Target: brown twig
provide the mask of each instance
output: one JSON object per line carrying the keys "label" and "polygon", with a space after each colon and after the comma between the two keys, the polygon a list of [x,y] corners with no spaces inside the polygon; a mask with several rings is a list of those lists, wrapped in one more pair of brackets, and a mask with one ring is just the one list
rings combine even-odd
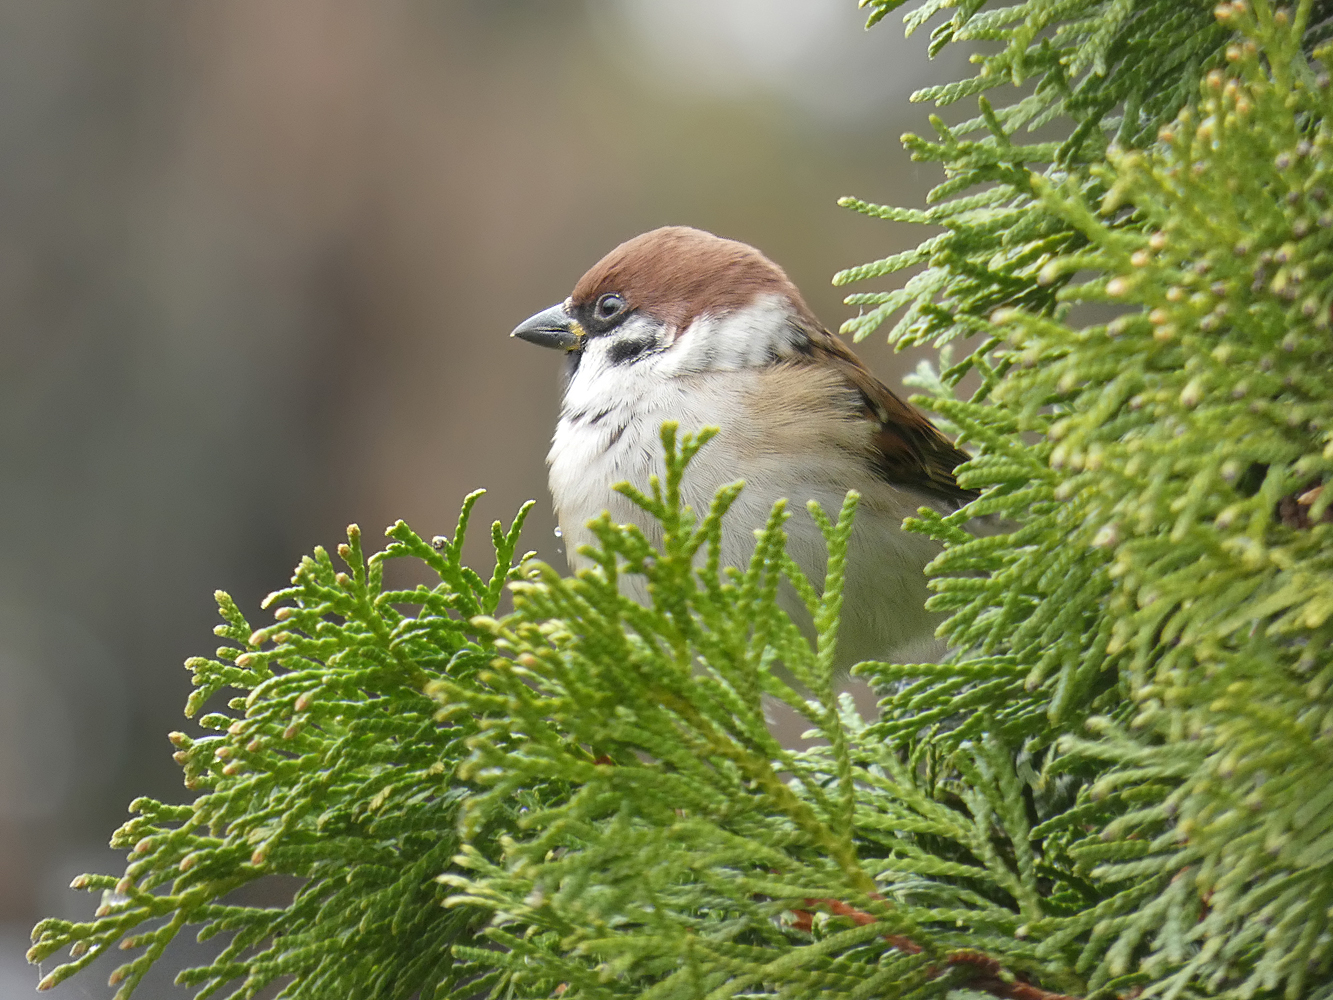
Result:
{"label": "brown twig", "polygon": [[[1289,495],[1278,501],[1277,510],[1279,518],[1286,526],[1300,530],[1308,530],[1313,524],[1309,516],[1311,509],[1322,493],[1323,487],[1321,483],[1295,494]],[[1318,523],[1333,523],[1333,504],[1324,509]]]}
{"label": "brown twig", "polygon": [[[966,983],[968,988],[988,993],[1003,1000],[1079,1000],[1072,996],[1042,989],[1016,976],[1013,982],[1005,978],[1002,964],[996,959],[979,952],[963,950],[949,954],[943,959],[946,967],[968,966],[976,970],[976,975]],[[873,915],[835,899],[807,898],[804,904],[809,907],[822,906],[835,916],[846,917],[861,927],[877,921]],[[924,949],[914,941],[901,935],[886,934],[882,937],[895,948],[907,954],[920,954]],[[814,912],[804,909],[794,909],[793,928],[808,932],[813,928]],[[934,965],[925,970],[930,978],[936,978],[941,972]]]}
{"label": "brown twig", "polygon": [[[847,917],[861,927],[876,922],[876,918],[867,912],[860,910],[838,900],[830,899],[811,898],[804,900],[807,906],[825,906],[833,915]],[[909,954],[918,954],[924,949],[910,939],[900,935],[884,935],[883,938],[899,950]],[[807,910],[798,909],[793,911],[796,916],[793,926],[800,930],[808,932],[812,930],[814,914]]]}

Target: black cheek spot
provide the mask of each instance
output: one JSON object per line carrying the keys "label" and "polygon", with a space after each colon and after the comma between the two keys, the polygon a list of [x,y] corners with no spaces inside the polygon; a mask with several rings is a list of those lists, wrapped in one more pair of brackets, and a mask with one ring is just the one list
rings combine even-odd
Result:
{"label": "black cheek spot", "polygon": [[619,365],[632,361],[640,356],[654,345],[654,340],[650,338],[617,340],[609,348],[607,354],[610,364]]}
{"label": "black cheek spot", "polygon": [[798,355],[808,357],[814,355],[814,348],[809,334],[798,324],[789,322],[788,328],[792,335],[789,345]]}

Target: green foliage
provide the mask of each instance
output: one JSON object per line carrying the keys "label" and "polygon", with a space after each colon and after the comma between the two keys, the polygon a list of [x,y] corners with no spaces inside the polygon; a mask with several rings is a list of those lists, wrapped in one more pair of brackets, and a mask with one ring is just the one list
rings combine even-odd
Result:
{"label": "green foliage", "polygon": [[[908,134],[903,141],[916,160],[942,164],[947,179],[927,195],[928,209],[894,208],[845,197],[840,203],[877,218],[943,227],[945,232],[922,242],[918,248],[838,273],[835,285],[859,281],[927,264],[899,290],[852,294],[846,301],[866,308],[842,327],[859,341],[906,306],[888,339],[904,346],[991,334],[987,318],[999,306],[1019,306],[1039,312],[1052,306],[1054,290],[1035,280],[1046,260],[1082,246],[1084,235],[1057,214],[1041,210],[1033,169],[1045,164],[1045,176],[1079,184],[1090,198],[1101,196],[1100,182],[1088,169],[1103,160],[1110,144],[1139,148],[1190,99],[1203,72],[1219,63],[1230,32],[1213,18],[1211,0],[1025,0],[987,5],[983,0],[925,0],[904,18],[910,34],[950,7],[957,11],[931,32],[931,55],[953,42],[979,46],[979,72],[970,79],[919,90],[912,99],[946,105],[979,94],[979,115],[951,126],[932,114],[935,141]],[[984,94],[1009,85],[1030,91],[1010,105],[993,107]],[[874,25],[904,0],[862,0]],[[958,365],[957,378],[974,366],[988,373],[984,347]],[[1045,139],[1024,143],[1019,134],[1044,128]]]}
{"label": "green foliage", "polygon": [[[868,664],[863,671],[881,683],[918,681],[885,706],[876,731],[906,752],[945,753],[986,731],[1023,746],[1045,863],[1061,873],[1051,895],[1077,901],[1082,913],[1026,928],[1044,956],[1071,938],[1088,942],[1073,965],[1094,992],[1186,993],[1328,995],[1333,957],[1328,911],[1333,899],[1333,700],[1330,696],[1333,579],[1325,483],[1333,460],[1331,208],[1327,191],[1333,159],[1327,56],[1312,49],[1313,3],[1284,12],[1226,4],[1215,15],[1230,39],[1191,102],[1142,150],[1108,147],[1104,164],[1027,178],[1033,209],[1071,235],[1062,253],[1030,256],[1026,293],[971,327],[986,338],[970,362],[982,371],[981,389],[970,403],[951,398],[967,364],[920,382],[936,393],[927,404],[948,418],[978,450],[959,478],[988,492],[970,511],[1011,518],[1011,534],[969,541],[952,518],[926,517],[915,526],[952,545],[933,565],[936,608],[954,612],[946,627],[958,661],[929,670]],[[961,718],[949,732],[922,732],[922,722]]]}
{"label": "green foliage", "polygon": [[[289,587],[268,597],[279,604],[275,624],[255,632],[226,593],[216,595],[225,623],[215,631],[228,641],[212,659],[191,659],[195,686],[187,716],[225,688],[244,693],[228,700],[229,713],[205,713],[199,724],[219,734],[199,739],[172,733],[187,787],[201,792],[191,805],[171,806],[141,797],[130,806],[137,815],[115,833],[111,846],[129,849],[124,877],[81,875],[73,887],[101,892],[102,902],[90,923],[45,919],[35,929],[29,959],[38,963],[69,945],[72,960],[50,971],[39,988],[52,988],[114,946],[142,952],[111,975],[117,998],[126,998],[185,925],[200,925],[199,939],[230,933],[230,942],[209,966],[184,970],[177,979],[206,996],[239,979],[231,997],[251,997],[273,980],[295,977],[282,996],[392,998],[448,996],[453,984],[475,974],[449,952],[485,916],[462,908],[442,909],[443,890],[433,881],[459,849],[457,817],[463,790],[454,773],[476,728],[465,719],[441,728],[423,687],[439,676],[469,677],[492,656],[489,640],[467,625],[467,618],[495,611],[512,561],[526,506],[508,532],[491,529],[498,562],[489,581],[459,563],[463,537],[477,493],[466,499],[455,538],[425,543],[400,522],[389,530],[393,543],[367,560],[355,525],[337,552],[348,569],[340,573],[322,548],[301,562]],[[229,904],[230,892],[272,874],[302,879],[285,909]],[[424,561],[442,581],[434,589],[383,590],[384,563],[404,556]]]}
{"label": "green foliage", "polygon": [[[125,877],[84,876],[75,884],[104,893],[94,921],[40,923],[32,960],[73,951],[42,983],[60,982],[119,941],[143,952],[116,974],[125,997],[185,924],[232,937],[219,958],[180,981],[244,998],[285,977],[284,997],[934,997],[963,988],[1011,999],[1333,996],[1333,493],[1322,488],[1333,472],[1333,96],[1323,44],[1331,12],[1307,0],[1292,10],[1160,0],[1030,0],[1006,5],[926,0],[907,16],[911,28],[954,6],[931,43],[991,42],[975,79],[924,93],[942,103],[1027,80],[1030,94],[909,146],[947,174],[927,211],[853,205],[883,219],[944,226],[916,251],[840,274],[848,282],[924,264],[901,290],[852,296],[869,309],[850,326],[859,337],[902,309],[892,340],[942,346],[943,372],[925,366],[913,382],[976,454],[959,476],[983,495],[956,515],[923,512],[908,525],[940,541],[932,585],[954,653],[945,664],[861,664],[883,695],[879,719],[865,723],[832,683],[843,569],[856,495],[836,515],[774,508],[747,567],[720,566],[720,527],[741,486],[724,488],[706,513],[681,506],[680,481],[710,434],[663,429],[663,477],[622,491],[663,526],[658,549],[636,528],[595,521],[591,568],[572,578],[515,555],[519,526],[492,529],[498,562],[488,579],[460,565],[470,497],[454,540],[428,545],[399,523],[386,550],[366,559],[352,530],[340,574],[322,550],[301,564],[270,625],[255,632],[224,594],[218,659],[190,661],[198,687],[188,711],[232,688],[229,712],[204,715],[211,738],[173,737],[195,803],[180,807],[143,800],[114,842],[130,851]],[[787,517],[814,517],[830,549],[826,580],[808,581],[784,551]],[[232,891],[270,874],[300,878],[289,905],[271,910],[227,901]],[[764,708],[777,701],[806,718],[818,745],[794,752],[771,737]],[[420,558],[441,580],[433,589],[384,590],[384,562]],[[812,645],[776,605],[779,587],[795,588],[816,623]],[[647,578],[647,607],[620,594],[625,574]],[[1059,138],[1020,146],[1014,133],[1038,125]],[[872,23],[902,0],[870,0]],[[957,339],[973,337],[961,362],[948,363]],[[515,608],[496,617],[507,579]]]}
{"label": "green foliage", "polygon": [[[193,742],[177,735],[188,784],[205,792],[186,808],[145,802],[115,842],[132,850],[125,878],[83,876],[77,884],[107,893],[94,922],[45,921],[35,931],[34,961],[70,944],[77,955],[43,981],[54,985],[119,940],[147,950],[115,975],[124,996],[185,924],[235,935],[218,960],[178,977],[207,993],[240,979],[233,996],[250,996],[277,977],[293,976],[282,996],[642,995],[685,996],[766,992],[858,998],[886,990],[934,997],[1005,967],[1076,989],[1082,982],[1016,934],[1044,914],[1022,783],[1009,747],[989,735],[954,756],[967,781],[934,781],[954,802],[921,786],[919,764],[873,735],[832,681],[844,560],[857,498],[851,493],[835,521],[810,505],[829,545],[828,577],[812,585],[784,550],[785,503],[777,504],[745,569],[720,566],[721,523],[741,484],[723,490],[702,519],[680,503],[686,464],[712,433],[683,436],[664,426],[665,478],[647,493],[621,489],[664,525],[664,544],[655,551],[637,528],[597,521],[596,567],[570,580],[529,559],[514,586],[515,611],[498,621],[493,614],[518,535],[494,527],[498,566],[489,583],[457,564],[463,531],[438,554],[399,523],[388,550],[364,560],[355,530],[340,554],[352,572],[338,574],[323,553],[302,563],[270,626],[254,633],[224,596],[221,634],[243,645],[191,663],[202,686],[191,707],[229,685],[250,693],[202,722],[226,735]],[[827,744],[799,754],[780,746],[767,729],[764,698],[781,700],[803,715]],[[225,905],[221,897],[246,882],[273,873],[306,880],[284,909]],[[435,590],[381,591],[385,558],[423,557],[443,580]],[[783,581],[805,597],[818,633],[812,646],[776,604]],[[619,593],[623,573],[644,573],[654,601],[644,608]],[[423,687],[443,706],[436,717],[420,692]]]}
{"label": "green foliage", "polygon": [[[739,490],[725,489],[702,520],[680,506],[678,486],[687,460],[703,439],[686,437],[677,453],[672,425],[664,429],[667,480],[648,495],[622,489],[665,527],[660,553],[635,528],[595,522],[597,568],[568,580],[539,564],[515,587],[515,614],[488,625],[505,657],[481,677],[488,691],[445,679],[434,684],[448,718],[479,718],[482,730],[465,771],[492,789],[468,803],[468,824],[477,824],[546,777],[560,775],[578,790],[524,815],[495,858],[475,842],[461,860],[473,873],[443,877],[459,891],[450,902],[494,909],[498,918],[485,934],[508,951],[503,964],[522,995],[548,995],[563,983],[566,996],[727,996],[779,988],[793,996],[864,997],[888,991],[940,995],[974,975],[973,967],[949,958],[955,950],[984,947],[1016,969],[1039,971],[1057,983],[1078,984],[1013,935],[1019,925],[1043,916],[1021,788],[1010,754],[998,739],[986,738],[959,756],[973,783],[960,790],[962,809],[939,802],[919,787],[911,764],[873,736],[832,681],[843,563],[857,497],[851,493],[836,523],[810,505],[829,545],[829,573],[818,592],[783,552],[785,505],[778,503],[746,570],[719,569],[721,518]],[[828,745],[803,753],[786,750],[770,735],[764,717],[765,694],[799,711]],[[806,597],[819,635],[812,648],[775,602],[783,578]],[[654,601],[647,609],[622,596],[616,582],[623,572],[646,575]],[[804,695],[771,672],[777,660],[810,692]],[[834,917],[801,927],[805,909],[831,909]],[[922,837],[946,847],[956,861],[921,846]],[[470,948],[462,953],[479,962],[496,955]]]}

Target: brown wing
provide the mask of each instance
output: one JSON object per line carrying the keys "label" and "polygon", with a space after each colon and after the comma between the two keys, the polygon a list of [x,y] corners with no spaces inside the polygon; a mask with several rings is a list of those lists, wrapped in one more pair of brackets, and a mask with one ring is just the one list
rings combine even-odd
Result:
{"label": "brown wing", "polygon": [[812,356],[819,356],[821,362],[835,367],[863,401],[865,417],[877,427],[872,439],[875,455],[871,457],[877,473],[888,483],[914,488],[960,505],[976,497],[978,492],[960,487],[954,477],[954,469],[970,457],[956,447],[916,408],[899,397],[869,372],[851,350],[838,338],[820,328],[816,331],[807,331]]}

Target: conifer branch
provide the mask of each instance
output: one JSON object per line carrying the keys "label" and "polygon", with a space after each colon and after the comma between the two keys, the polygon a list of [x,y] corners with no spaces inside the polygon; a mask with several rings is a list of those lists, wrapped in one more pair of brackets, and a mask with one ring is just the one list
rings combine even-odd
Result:
{"label": "conifer branch", "polygon": [[[836,516],[775,505],[745,567],[722,565],[720,534],[742,484],[725,487],[703,513],[682,503],[689,462],[712,434],[663,426],[660,476],[620,489],[662,528],[656,547],[638,527],[594,521],[590,569],[570,578],[517,551],[522,520],[491,527],[495,566],[481,574],[461,562],[476,493],[464,501],[455,535],[426,541],[398,522],[384,551],[367,555],[355,526],[336,557],[318,548],[269,601],[274,621],[256,630],[229,596],[218,594],[222,649],[189,662],[196,686],[186,708],[205,733],[171,735],[192,803],[139,801],[112,843],[128,852],[123,876],[82,875],[74,887],[103,894],[93,920],[40,922],[30,960],[70,954],[40,981],[50,989],[116,946],[138,953],[112,975],[124,999],[185,926],[227,941],[213,960],[178,976],[202,995],[252,996],[289,975],[282,997],[451,998],[941,997],[962,986],[1008,1000],[1278,996],[1327,1000],[1333,967],[1333,660],[1333,394],[1332,9],[1320,0],[1211,4],[1162,0],[924,0],[906,15],[911,31],[951,9],[930,42],[991,41],[976,77],[921,93],[942,105],[977,96],[975,119],[933,122],[938,139],[907,139],[915,156],[943,164],[946,178],[923,209],[847,203],[887,222],[942,227],[915,250],[843,272],[840,283],[920,266],[901,289],[856,293],[858,336],[902,312],[890,338],[945,348],[912,381],[972,452],[957,478],[982,495],[956,514],[924,509],[905,526],[937,540],[931,599],[954,651],[945,663],[859,665],[881,694],[880,717],[865,723],[831,678],[854,494]],[[813,517],[829,546],[825,580],[809,581],[785,549],[788,518]],[[778,744],[763,717],[766,699],[791,705],[820,740],[800,753]],[[274,874],[303,880],[284,907],[234,906],[227,893]],[[439,583],[386,591],[384,563],[419,559]],[[811,612],[813,643],[779,606],[788,586]],[[620,584],[635,575],[647,581],[648,605],[627,599]],[[867,0],[871,24],[904,3]],[[1027,81],[1031,90],[1005,106],[1001,87]],[[1060,131],[1031,143],[1020,133],[1043,124]],[[944,342],[972,338],[958,361]],[[515,609],[497,616],[506,584]]]}

